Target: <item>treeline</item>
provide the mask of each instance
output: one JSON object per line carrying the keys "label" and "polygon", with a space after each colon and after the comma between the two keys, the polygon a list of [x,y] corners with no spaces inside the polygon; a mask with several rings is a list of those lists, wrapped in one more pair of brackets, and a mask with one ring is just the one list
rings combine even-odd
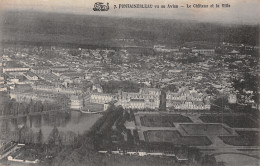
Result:
{"label": "treeline", "polygon": [[[82,135],[78,137],[77,141],[74,145],[75,149],[68,148],[64,148],[58,155],[52,163],[54,165],[59,165],[68,164],[72,162],[71,160],[76,161],[82,159],[83,156],[87,155],[87,156],[95,154],[98,149],[105,143],[104,140],[109,140],[112,131],[112,127],[118,117],[122,116],[123,112],[123,108],[121,107],[117,107],[111,106],[96,123],[92,126],[90,130],[86,132]],[[72,151],[70,157],[66,156],[66,154],[70,152],[68,151]],[[65,163],[64,161],[65,157],[67,161]],[[93,163],[92,158],[91,161],[87,161]],[[72,165],[77,165],[77,162]]]}
{"label": "treeline", "polygon": [[34,131],[36,130],[25,125],[23,127],[19,128],[15,128],[15,129],[8,125],[9,124],[8,120],[3,120],[3,121],[0,126],[0,139],[5,140],[13,141],[19,143],[23,143],[27,145],[23,148],[29,149],[34,152],[30,154],[33,155],[38,154],[37,158],[43,161],[44,162],[43,166],[51,161],[50,159],[56,156],[62,150],[66,148],[75,148],[75,146],[79,141],[79,135],[72,131],[59,131],[57,127],[54,127],[51,132],[47,136],[43,134],[43,132],[40,128],[38,131]]}
{"label": "treeline", "polygon": [[57,105],[53,103],[47,102],[35,101],[31,100],[29,103],[23,102],[16,102],[13,98],[12,100],[6,95],[8,94],[1,93],[0,96],[1,96],[0,101],[1,99],[0,106],[0,116],[12,116],[23,115],[27,115],[31,113],[42,112],[48,111],[61,108]]}
{"label": "treeline", "polygon": [[[259,99],[258,88],[259,81],[259,77],[251,74],[249,73],[244,73],[242,77],[243,78],[237,78],[233,79],[232,84],[236,91],[237,90],[239,92],[238,99],[241,103],[245,102],[246,97],[250,97],[251,98],[256,102],[254,103],[258,103]],[[245,92],[247,91],[252,91],[252,94]]]}
{"label": "treeline", "polygon": [[259,35],[259,25],[235,25],[231,26],[227,25],[219,25],[211,23],[198,23],[190,21],[186,22],[182,21],[163,19],[153,19],[115,18],[91,16],[73,15],[68,14],[46,13],[30,12],[8,12],[1,15],[2,20],[6,20],[2,28],[5,32],[3,35],[4,42],[16,43],[23,42],[29,42],[33,44],[38,43],[42,45],[50,44],[55,45],[67,44],[68,45],[80,45],[84,46],[91,45],[117,46],[127,44],[124,42],[116,42],[112,39],[119,38],[129,38],[139,40],[147,40],[152,44],[160,43],[170,45],[178,42],[180,43],[184,43],[188,41],[209,41],[239,43],[255,45],[258,41]]}
{"label": "treeline", "polygon": [[117,120],[115,123],[115,127],[114,132],[113,134],[117,136],[118,138],[123,137],[120,142],[115,144],[118,147],[124,149],[132,149],[136,146],[135,142],[136,143],[135,139],[130,129],[127,129],[125,125],[126,121],[130,122],[130,121],[134,122],[134,120],[130,118],[132,117],[131,113],[132,114],[130,110],[125,110]]}
{"label": "treeline", "polygon": [[122,107],[118,107],[110,106],[106,112],[104,112],[103,116],[97,120],[95,124],[92,126],[90,130],[85,133],[81,136],[79,136],[79,139],[77,147],[86,146],[87,146],[92,150],[98,150],[103,143],[104,140],[109,139],[110,136],[112,131],[112,127],[117,119],[118,119],[118,117],[122,116],[123,112],[123,108]]}
{"label": "treeline", "polygon": [[20,128],[18,127],[15,128],[10,126],[9,121],[10,120],[2,120],[2,122],[0,125],[0,139],[14,141],[19,143],[32,144],[39,144],[60,145],[73,145],[73,144],[78,141],[76,140],[78,136],[75,132],[71,131],[59,131],[57,127],[54,127],[51,132],[50,132],[48,137],[44,138],[44,136],[41,129],[37,130],[39,131],[34,131],[36,130],[25,125]]}
{"label": "treeline", "polygon": [[130,120],[130,115],[127,111],[123,111],[122,115],[121,113],[120,115],[115,123],[115,124],[117,131],[121,133],[122,132],[127,130],[124,124],[125,124],[125,122]]}
{"label": "treeline", "polygon": [[204,58],[202,56],[188,55],[185,57],[180,59],[176,59],[173,61],[179,62],[185,64],[194,63],[203,62],[204,60]]}
{"label": "treeline", "polygon": [[179,89],[176,85],[172,84],[170,84],[166,86],[162,89],[166,92],[169,91],[174,92],[178,92],[178,88]]}
{"label": "treeline", "polygon": [[136,156],[116,155],[105,155],[93,152],[86,151],[83,146],[71,152],[67,151],[68,152],[64,152],[64,159],[62,160],[56,160],[56,162],[51,163],[55,166],[84,166],[88,165],[93,166],[135,166],[139,165],[146,166],[159,166],[157,165],[164,166],[180,166],[184,164],[177,163],[177,162],[171,158],[163,158],[148,156],[142,157]]}
{"label": "treeline", "polygon": [[115,122],[117,118],[118,120],[118,117],[122,116],[123,112],[123,108],[122,107],[118,107],[110,106],[109,110],[108,108],[109,114],[108,112],[106,116],[102,116],[105,118],[103,119],[102,120],[101,125],[98,126],[100,126],[97,131],[96,129],[96,134],[101,135],[106,135],[109,131],[109,129],[110,131],[112,126]]}
{"label": "treeline", "polygon": [[107,82],[101,82],[101,85],[103,89],[104,94],[105,93],[117,93],[119,89],[120,90],[121,90],[125,92],[138,92],[140,87],[143,85],[141,84],[136,83],[129,81],[109,81]]}

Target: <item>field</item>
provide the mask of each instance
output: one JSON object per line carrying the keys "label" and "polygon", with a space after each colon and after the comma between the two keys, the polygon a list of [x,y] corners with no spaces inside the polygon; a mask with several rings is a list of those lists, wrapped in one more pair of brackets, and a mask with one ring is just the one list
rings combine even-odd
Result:
{"label": "field", "polygon": [[180,115],[150,115],[147,115],[140,117],[141,123],[142,126],[149,127],[174,127],[174,122],[177,123],[183,122],[181,123],[190,122],[188,123],[193,122],[190,119],[190,118]]}
{"label": "field", "polygon": [[258,124],[248,117],[243,115],[232,116],[228,116],[226,115],[224,116],[201,116],[200,119],[205,123],[224,123],[233,128],[257,128],[259,127]]}
{"label": "field", "polygon": [[223,142],[229,145],[240,146],[260,146],[259,136],[259,132],[255,131],[235,131],[240,135],[238,136],[220,136],[219,138],[223,140]]}
{"label": "field", "polygon": [[220,124],[180,124],[180,125],[187,134],[192,135],[231,135],[230,131],[224,127]]}
{"label": "field", "polygon": [[205,136],[181,136],[179,132],[178,131],[160,130],[151,130],[149,131],[144,131],[145,140],[148,142],[152,143],[156,142],[161,143],[171,143],[175,145],[179,145],[196,146],[206,146],[211,144],[211,141]]}

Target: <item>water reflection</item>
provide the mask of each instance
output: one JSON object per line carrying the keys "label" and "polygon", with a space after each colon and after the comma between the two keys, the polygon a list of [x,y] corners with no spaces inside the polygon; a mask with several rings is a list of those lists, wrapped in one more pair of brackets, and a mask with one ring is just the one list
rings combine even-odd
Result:
{"label": "water reflection", "polygon": [[10,139],[18,142],[21,136],[17,136],[22,129],[25,133],[28,129],[28,133],[33,133],[36,140],[38,132],[41,130],[43,137],[43,142],[46,143],[48,142],[48,138],[50,134],[54,127],[57,127],[60,133],[64,138],[68,140],[67,135],[76,135],[81,134],[86,131],[90,129],[90,128],[96,121],[102,115],[96,114],[84,114],[80,112],[76,111],[68,112],[51,112],[47,114],[42,115],[38,115],[28,116],[10,119],[0,120],[0,139]]}

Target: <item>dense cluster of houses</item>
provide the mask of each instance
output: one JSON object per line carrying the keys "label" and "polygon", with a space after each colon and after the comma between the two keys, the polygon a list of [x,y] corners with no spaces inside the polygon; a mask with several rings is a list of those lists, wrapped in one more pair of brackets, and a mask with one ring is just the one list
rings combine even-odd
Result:
{"label": "dense cluster of houses", "polygon": [[[83,109],[85,100],[91,103],[101,104],[107,106],[112,100],[115,105],[120,105],[124,108],[142,109],[146,108],[155,109],[159,108],[161,91],[153,87],[166,87],[170,85],[181,87],[178,92],[166,92],[166,107],[177,109],[210,109],[209,97],[205,93],[209,94],[214,96],[216,91],[228,94],[234,94],[231,81],[238,76],[237,69],[230,69],[230,66],[237,66],[254,71],[255,70],[247,67],[248,64],[256,61],[254,57],[241,52],[255,49],[249,46],[224,43],[217,47],[206,42],[190,42],[182,46],[169,48],[163,45],[154,45],[153,51],[159,56],[136,56],[133,59],[131,53],[124,49],[118,50],[107,50],[75,49],[80,54],[77,56],[73,56],[69,53],[72,49],[54,47],[50,49],[40,48],[5,48],[1,60],[0,91],[8,91],[11,97],[21,102],[33,100],[50,101],[54,102],[57,98],[64,99],[69,98],[71,108],[76,109]],[[127,92],[121,91],[115,94],[109,94],[103,93],[102,87],[94,82],[106,82],[111,81],[130,81],[144,85],[150,88],[144,88],[137,92]],[[203,61],[187,64],[178,62],[179,59],[188,56],[192,56],[205,55]],[[52,52],[60,56],[50,59],[40,56],[38,56],[46,53]],[[93,85],[92,89],[83,87],[86,81]],[[215,54],[217,50],[223,52],[219,55]],[[120,63],[115,61],[115,59],[121,59]],[[230,59],[235,59],[235,62],[229,62]],[[229,101],[236,104],[236,100]],[[194,86],[196,90],[192,89]]]}
{"label": "dense cluster of houses", "polygon": [[[11,71],[5,71],[8,81],[14,84],[10,83],[10,97],[15,99],[20,102],[29,102],[32,100],[36,100],[54,102],[58,98],[70,99],[70,109],[83,109],[86,95],[89,95],[89,103],[95,103],[104,105],[104,109],[109,108],[107,107],[112,101],[115,106],[121,106],[126,109],[158,109],[160,104],[161,90],[156,88],[142,88],[137,92],[129,92],[119,91],[118,93],[114,94],[103,93],[102,87],[98,84],[93,84],[92,91],[90,90],[88,94],[84,94],[83,90],[77,86],[68,86],[85,79],[84,75],[76,72],[71,72],[67,66],[38,67],[32,67],[27,70],[28,66],[24,66],[13,61],[7,61],[12,65]],[[180,88],[178,93],[170,92],[170,91],[166,93],[166,107],[177,109],[203,109],[210,109],[209,98],[205,94],[199,93],[195,90],[190,90],[186,88]],[[7,64],[3,64],[5,69],[9,68]],[[25,77],[26,79],[22,80],[18,78]],[[18,66],[17,70],[14,66]],[[19,70],[23,68],[24,67],[24,70]]]}

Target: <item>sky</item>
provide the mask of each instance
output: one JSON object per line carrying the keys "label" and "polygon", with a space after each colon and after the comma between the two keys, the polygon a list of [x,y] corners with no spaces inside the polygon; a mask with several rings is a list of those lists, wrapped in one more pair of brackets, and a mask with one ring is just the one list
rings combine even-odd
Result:
{"label": "sky", "polygon": [[[123,17],[146,18],[171,19],[192,20],[203,22],[218,22],[227,23],[250,24],[260,24],[260,0],[0,0],[0,11],[11,10],[27,10],[36,11],[53,12],[66,13],[92,15],[99,15],[112,16]],[[162,9],[163,8],[157,9],[154,8],[150,9],[113,9],[114,5],[118,5],[121,4],[142,4],[163,5],[174,4],[180,6],[176,9],[168,9],[170,8]],[[185,6],[188,4],[192,5],[195,4],[201,4],[205,5],[218,4],[220,5],[225,4],[229,4],[231,8],[189,8],[179,8],[181,6]],[[101,12],[93,11],[93,7],[95,2],[100,2],[109,3],[110,10],[105,12]]]}

